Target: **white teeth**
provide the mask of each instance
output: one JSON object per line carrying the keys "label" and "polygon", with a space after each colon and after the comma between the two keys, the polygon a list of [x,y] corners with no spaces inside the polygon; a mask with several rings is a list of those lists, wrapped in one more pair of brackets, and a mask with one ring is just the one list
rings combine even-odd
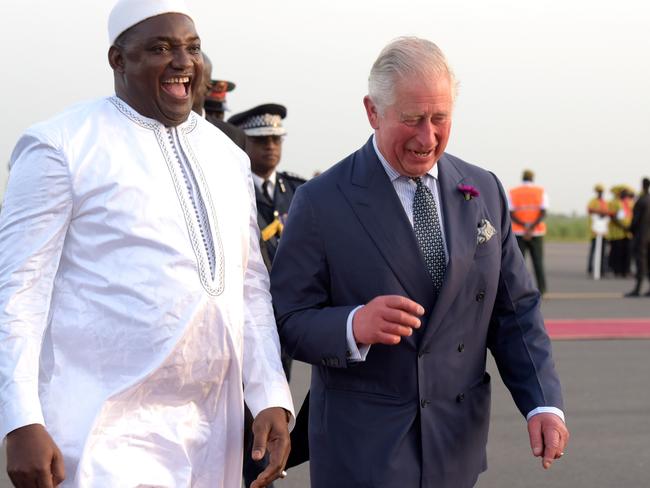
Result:
{"label": "white teeth", "polygon": [[189,77],[176,77],[165,80],[164,79],[163,83],[171,84],[178,83],[187,83],[190,81]]}

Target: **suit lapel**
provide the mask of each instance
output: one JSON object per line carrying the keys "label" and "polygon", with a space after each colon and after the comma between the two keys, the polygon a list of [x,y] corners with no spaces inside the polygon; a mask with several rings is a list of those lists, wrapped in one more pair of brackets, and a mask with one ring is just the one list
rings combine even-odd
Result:
{"label": "suit lapel", "polygon": [[419,303],[429,311],[433,305],[433,299],[431,279],[427,273],[410,223],[396,193],[375,152],[371,139],[355,155],[349,180],[340,182],[339,187],[357,215],[362,225],[370,236],[409,297]]}
{"label": "suit lapel", "polygon": [[478,203],[474,199],[467,201],[458,189],[458,184],[472,184],[458,170],[447,156],[443,156],[438,163],[439,175],[440,196],[449,261],[443,284],[428,324],[424,332],[422,347],[426,347],[426,343],[432,338],[457,295],[462,284],[467,278],[467,273],[473,261],[476,247]]}

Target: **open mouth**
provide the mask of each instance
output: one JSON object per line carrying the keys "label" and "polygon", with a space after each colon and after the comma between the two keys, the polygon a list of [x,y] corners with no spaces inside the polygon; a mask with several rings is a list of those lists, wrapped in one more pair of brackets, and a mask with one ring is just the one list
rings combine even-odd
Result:
{"label": "open mouth", "polygon": [[410,152],[418,158],[428,158],[433,152],[433,150],[425,151],[421,151],[409,150]]}
{"label": "open mouth", "polygon": [[175,98],[184,99],[188,97],[190,86],[190,81],[191,81],[189,76],[181,76],[177,77],[174,77],[163,80],[161,84],[163,91]]}

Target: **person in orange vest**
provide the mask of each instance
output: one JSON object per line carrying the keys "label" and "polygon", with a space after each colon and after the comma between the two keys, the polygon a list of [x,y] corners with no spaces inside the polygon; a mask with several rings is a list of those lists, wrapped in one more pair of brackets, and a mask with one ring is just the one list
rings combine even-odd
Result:
{"label": "person in orange vest", "polygon": [[618,185],[611,188],[610,190],[614,197],[609,203],[610,218],[608,234],[608,240],[610,244],[610,252],[608,260],[609,267],[613,272],[615,277],[621,278],[625,278],[630,274],[631,262],[631,234],[628,230],[632,220],[633,194],[633,190],[625,185]]}
{"label": "person in orange vest", "polygon": [[[587,211],[593,223],[596,220],[604,222],[605,226],[609,218],[609,205],[603,196],[604,192],[604,186],[601,184],[597,184],[594,188],[596,196],[589,201],[587,207]],[[593,271],[593,257],[595,249],[596,237],[596,233],[593,229],[594,226],[592,224],[591,240],[588,263],[587,273],[591,275]],[[606,270],[606,249],[607,239],[603,237],[601,260],[601,272],[604,274]]]}
{"label": "person in orange vest", "polygon": [[537,286],[541,294],[546,293],[546,283],[543,259],[543,238],[546,232],[546,225],[544,221],[548,204],[548,197],[543,187],[533,184],[534,174],[532,170],[524,170],[522,177],[522,184],[511,189],[509,193],[509,202],[513,233],[515,234],[520,249],[525,258],[526,252],[530,250]]}

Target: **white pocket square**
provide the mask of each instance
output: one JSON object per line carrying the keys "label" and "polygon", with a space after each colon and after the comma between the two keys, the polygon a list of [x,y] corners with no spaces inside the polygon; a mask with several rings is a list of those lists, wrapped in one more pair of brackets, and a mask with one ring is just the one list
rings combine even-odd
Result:
{"label": "white pocket square", "polygon": [[482,219],[478,225],[477,234],[477,245],[483,244],[490,240],[496,233],[496,229],[492,225],[487,219]]}

